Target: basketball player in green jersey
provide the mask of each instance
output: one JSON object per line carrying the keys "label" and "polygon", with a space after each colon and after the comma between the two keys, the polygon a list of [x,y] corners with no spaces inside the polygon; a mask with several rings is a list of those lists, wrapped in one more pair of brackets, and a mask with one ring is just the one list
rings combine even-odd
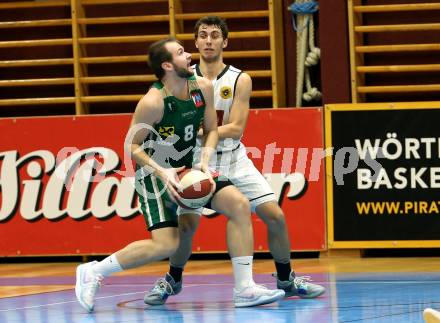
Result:
{"label": "basketball player in green jersey", "polygon": [[[197,76],[203,76],[210,80],[214,87],[214,103],[218,118],[219,141],[215,156],[210,162],[210,167],[226,175],[229,179],[250,202],[251,208],[264,222],[267,226],[269,248],[274,260],[277,273],[277,287],[284,290],[287,296],[298,296],[302,298],[315,298],[326,292],[324,287],[310,282],[308,277],[296,276],[290,265],[290,246],[284,214],[277,202],[275,195],[264,177],[255,167],[246,154],[246,148],[241,142],[241,138],[246,126],[249,110],[249,102],[252,86],[252,82],[249,75],[230,65],[225,64],[223,60],[223,50],[228,46],[228,27],[224,20],[216,16],[207,16],[198,20],[194,28],[195,44],[200,54],[200,63],[193,67]],[[177,253],[170,258],[170,270],[164,277],[172,287],[173,295],[178,294],[182,288],[182,274],[184,267],[192,252],[192,238],[200,221],[197,212],[183,217],[179,224],[182,229],[180,244]],[[157,285],[143,298],[147,304],[163,303],[167,300],[170,288],[164,290],[163,285]],[[195,159],[199,158],[199,149],[195,150]]]}
{"label": "basketball player in green jersey", "polygon": [[[137,105],[129,133],[132,137],[128,148],[137,164],[136,179],[136,188],[148,229],[151,233],[151,238],[134,242],[101,261],[82,264],[77,267],[75,293],[80,304],[90,312],[94,310],[94,299],[104,277],[116,272],[136,267],[167,258],[176,252],[179,243],[179,235],[177,214],[181,213],[177,204],[179,185],[177,173],[187,167],[191,167],[193,162],[193,150],[199,128],[203,128],[202,153],[198,167],[211,177],[208,165],[211,155],[217,144],[218,138],[216,115],[213,105],[213,87],[208,80],[194,76],[190,65],[191,57],[176,39],[169,38],[152,44],[149,49],[149,64],[160,81],[155,83]],[[227,215],[228,247],[232,259],[244,260],[242,264],[234,272],[235,283],[234,300],[236,306],[251,306],[273,302],[284,296],[284,291],[267,289],[254,283],[252,276],[252,266],[245,262],[253,254],[253,237],[249,201],[227,180],[217,178],[214,196],[208,204],[212,208]]]}

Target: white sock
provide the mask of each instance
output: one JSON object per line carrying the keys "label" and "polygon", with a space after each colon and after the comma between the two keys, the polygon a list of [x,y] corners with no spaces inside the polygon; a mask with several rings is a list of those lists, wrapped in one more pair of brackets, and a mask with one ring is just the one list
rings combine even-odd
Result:
{"label": "white sock", "polygon": [[119,263],[114,253],[101,261],[97,263],[92,266],[93,271],[97,274],[101,274],[102,276],[106,277],[112,274],[113,273],[123,271],[123,269]]}
{"label": "white sock", "polygon": [[247,287],[254,285],[255,283],[252,276],[253,272],[253,256],[243,256],[241,257],[235,257],[231,259],[232,261],[233,269],[235,284],[235,290],[241,290]]}

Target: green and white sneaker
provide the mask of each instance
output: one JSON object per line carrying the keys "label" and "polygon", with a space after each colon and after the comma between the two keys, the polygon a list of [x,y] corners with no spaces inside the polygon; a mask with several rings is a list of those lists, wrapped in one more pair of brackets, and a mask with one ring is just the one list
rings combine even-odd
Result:
{"label": "green and white sneaker", "polygon": [[[277,288],[284,290],[286,294],[286,297],[294,296],[298,296],[302,298],[308,299],[315,298],[321,295],[325,292],[325,288],[317,284],[310,283],[311,279],[309,276],[301,276],[295,277],[291,271],[290,276],[288,281],[282,281],[277,278]],[[276,274],[273,275],[276,277]]]}
{"label": "green and white sneaker", "polygon": [[154,286],[144,297],[144,303],[150,305],[162,305],[165,303],[169,296],[173,295],[177,295],[182,289],[182,281],[176,283],[173,278],[168,272],[165,277],[157,280]]}

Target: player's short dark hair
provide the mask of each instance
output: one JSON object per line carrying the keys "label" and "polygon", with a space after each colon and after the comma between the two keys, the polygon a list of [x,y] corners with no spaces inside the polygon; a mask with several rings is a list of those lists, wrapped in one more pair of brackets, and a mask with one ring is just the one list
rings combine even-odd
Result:
{"label": "player's short dark hair", "polygon": [[197,21],[195,25],[194,30],[195,39],[197,39],[200,26],[203,24],[210,26],[213,25],[219,27],[221,30],[223,39],[227,39],[228,37],[228,29],[226,21],[222,18],[217,16],[206,16],[201,18]]}
{"label": "player's short dark hair", "polygon": [[171,36],[170,38],[163,39],[155,42],[149,46],[148,52],[149,56],[149,65],[158,79],[162,79],[165,73],[161,65],[164,62],[172,62],[172,54],[166,49],[165,45],[170,42],[176,42],[180,44],[180,42]]}

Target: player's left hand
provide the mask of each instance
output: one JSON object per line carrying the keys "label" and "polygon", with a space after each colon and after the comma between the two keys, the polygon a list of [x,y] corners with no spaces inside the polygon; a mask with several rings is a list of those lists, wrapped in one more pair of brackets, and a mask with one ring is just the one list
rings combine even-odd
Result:
{"label": "player's left hand", "polygon": [[203,163],[198,163],[193,166],[194,169],[197,169],[205,173],[208,177],[212,185],[212,192],[214,192],[216,188],[216,184],[213,178],[213,172],[209,169],[208,165],[206,165]]}

